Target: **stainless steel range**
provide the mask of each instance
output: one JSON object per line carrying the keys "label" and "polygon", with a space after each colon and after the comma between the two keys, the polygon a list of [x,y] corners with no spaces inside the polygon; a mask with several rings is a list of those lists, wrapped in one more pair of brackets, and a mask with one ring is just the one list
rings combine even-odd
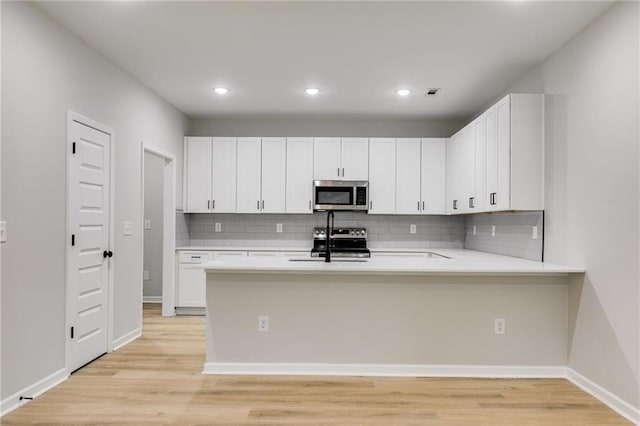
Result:
{"label": "stainless steel range", "polygon": [[[370,252],[367,246],[367,229],[358,227],[356,228],[333,228],[331,232],[330,244],[331,257],[370,258]],[[311,257],[325,257],[326,251],[326,228],[316,227],[314,233],[313,247],[311,253]]]}

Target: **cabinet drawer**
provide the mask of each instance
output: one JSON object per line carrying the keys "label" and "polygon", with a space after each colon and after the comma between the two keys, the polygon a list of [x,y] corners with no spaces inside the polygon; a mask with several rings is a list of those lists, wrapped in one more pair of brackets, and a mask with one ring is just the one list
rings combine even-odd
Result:
{"label": "cabinet drawer", "polygon": [[223,258],[228,257],[246,257],[248,252],[244,251],[217,251],[213,253],[213,259]]}
{"label": "cabinet drawer", "polygon": [[209,262],[210,258],[209,252],[197,251],[193,252],[180,252],[179,261],[181,263],[200,263]]}

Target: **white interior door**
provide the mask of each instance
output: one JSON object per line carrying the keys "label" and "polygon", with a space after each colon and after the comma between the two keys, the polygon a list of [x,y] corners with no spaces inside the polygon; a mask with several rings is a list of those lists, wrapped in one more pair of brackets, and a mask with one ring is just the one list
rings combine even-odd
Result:
{"label": "white interior door", "polygon": [[68,335],[70,339],[69,370],[73,371],[106,352],[108,348],[108,304],[110,253],[110,171],[111,136],[74,120],[71,125],[71,136],[75,147],[72,151],[69,173],[69,221],[71,236],[68,277],[69,281],[69,323],[71,328]]}

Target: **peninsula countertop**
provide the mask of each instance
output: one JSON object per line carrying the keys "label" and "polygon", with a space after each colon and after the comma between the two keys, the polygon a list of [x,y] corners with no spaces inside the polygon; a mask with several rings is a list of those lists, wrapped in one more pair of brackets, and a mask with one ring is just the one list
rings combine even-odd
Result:
{"label": "peninsula countertop", "polygon": [[585,272],[584,268],[546,263],[463,249],[433,249],[428,251],[441,256],[421,257],[412,256],[374,257],[364,260],[333,258],[331,263],[326,263],[322,259],[305,256],[295,257],[262,258],[250,257],[214,260],[200,265],[207,274],[226,273],[259,274],[277,274],[282,273],[305,274],[378,275],[403,275],[407,276],[434,275],[562,275]]}

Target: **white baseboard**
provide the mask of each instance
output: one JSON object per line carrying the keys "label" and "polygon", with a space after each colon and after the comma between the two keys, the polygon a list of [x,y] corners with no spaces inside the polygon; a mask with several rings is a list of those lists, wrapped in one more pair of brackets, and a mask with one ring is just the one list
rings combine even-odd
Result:
{"label": "white baseboard", "polygon": [[633,406],[574,370],[568,367],[566,369],[566,378],[571,382],[583,390],[602,402],[621,415],[635,424],[640,424],[640,409]]}
{"label": "white baseboard", "polygon": [[20,396],[25,397],[35,398],[64,381],[69,377],[66,367],[54,372],[54,373],[6,398],[0,402],[0,417],[1,417],[30,401],[26,399],[20,400]]}
{"label": "white baseboard", "polygon": [[143,296],[143,303],[160,304],[162,304],[162,296]]}
{"label": "white baseboard", "polygon": [[301,375],[352,376],[382,376],[411,377],[465,377],[508,378],[565,378],[566,370],[565,366],[505,366],[439,365],[380,364],[331,364],[309,363],[229,363],[207,362],[204,365],[203,374]]}
{"label": "white baseboard", "polygon": [[129,333],[119,338],[114,340],[112,344],[113,351],[117,350],[136,339],[141,336],[141,328],[137,328]]}

